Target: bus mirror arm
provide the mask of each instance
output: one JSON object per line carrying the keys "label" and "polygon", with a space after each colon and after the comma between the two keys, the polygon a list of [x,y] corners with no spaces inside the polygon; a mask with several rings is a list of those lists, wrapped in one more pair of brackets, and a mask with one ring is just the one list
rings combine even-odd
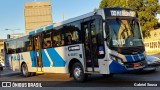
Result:
{"label": "bus mirror arm", "polygon": [[104,38],[104,39],[106,42],[108,38]]}
{"label": "bus mirror arm", "polygon": [[107,35],[106,38],[103,39],[106,41],[109,39],[109,35]]}

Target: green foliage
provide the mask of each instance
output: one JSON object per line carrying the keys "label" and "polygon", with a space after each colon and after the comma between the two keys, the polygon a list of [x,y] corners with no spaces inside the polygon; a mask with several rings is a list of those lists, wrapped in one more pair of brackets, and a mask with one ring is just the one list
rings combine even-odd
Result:
{"label": "green foliage", "polygon": [[127,7],[128,6],[126,0],[102,0],[100,4],[99,8],[110,7],[118,7],[116,6]]}
{"label": "green foliage", "polygon": [[120,6],[122,7],[131,8],[136,11],[138,12],[138,16],[141,26],[142,31],[145,32],[150,30],[153,29],[153,28],[156,24],[157,26],[158,20],[156,17],[157,13],[160,13],[160,3],[159,5],[158,0],[102,0],[99,6],[99,8],[112,7]]}

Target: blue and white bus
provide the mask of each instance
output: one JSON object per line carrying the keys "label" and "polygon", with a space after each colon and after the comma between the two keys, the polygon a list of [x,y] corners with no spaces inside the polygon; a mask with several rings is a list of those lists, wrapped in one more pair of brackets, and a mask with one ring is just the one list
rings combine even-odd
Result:
{"label": "blue and white bus", "polygon": [[88,74],[100,74],[107,75],[117,73],[125,72],[130,70],[134,70],[141,69],[145,66],[145,51],[142,35],[137,17],[137,13],[131,9],[123,8],[103,8],[105,9],[100,9],[90,13],[74,18],[58,23],[41,28],[37,30],[32,31],[18,38],[6,40],[4,44],[5,60],[8,61],[10,66],[13,71],[21,71],[23,75],[27,77],[35,74],[36,73],[69,73],[75,80],[80,81],[84,81]]}

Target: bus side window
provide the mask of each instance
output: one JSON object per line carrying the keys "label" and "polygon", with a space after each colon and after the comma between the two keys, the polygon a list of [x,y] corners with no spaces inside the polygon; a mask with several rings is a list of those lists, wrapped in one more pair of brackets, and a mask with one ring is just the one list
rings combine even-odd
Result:
{"label": "bus side window", "polygon": [[45,42],[44,47],[45,48],[50,48],[51,46],[51,41],[49,40]]}
{"label": "bus side window", "polygon": [[16,53],[20,53],[24,51],[24,38],[18,38],[16,41]]}
{"label": "bus side window", "polygon": [[51,46],[52,43],[51,38],[51,32],[50,31],[48,32],[43,32],[42,38],[43,36],[42,41],[43,49],[51,48],[52,44]]}
{"label": "bus side window", "polygon": [[27,36],[23,37],[23,50],[24,52],[29,51],[31,51],[33,49],[32,46],[32,40],[31,36]]}
{"label": "bus side window", "polygon": [[60,27],[57,27],[56,30],[53,31],[52,40],[52,46],[55,47],[63,46],[62,43],[63,40],[65,40],[65,37],[62,30],[64,28]]}
{"label": "bus side window", "polygon": [[[75,26],[78,24],[74,25],[75,23],[73,25],[67,26],[65,28],[66,44],[68,45],[75,44],[77,44],[81,42],[80,37],[79,28]],[[67,30],[67,31],[66,32],[66,30]]]}
{"label": "bus side window", "polygon": [[73,37],[73,41],[74,39],[76,43],[79,43],[80,42],[79,33],[78,31],[73,31],[73,35],[72,33]]}
{"label": "bus side window", "polygon": [[[99,49],[103,50],[103,53],[100,54],[99,52],[98,55],[99,58],[104,58],[105,57],[105,53],[104,42],[103,29],[103,23],[101,19],[96,19],[96,30],[97,34],[96,32],[97,36],[97,39],[98,49],[101,50]],[[106,30],[106,33],[109,34],[108,30]],[[106,26],[106,29],[108,29],[108,26]],[[108,34],[106,38],[108,39]]]}
{"label": "bus side window", "polygon": [[9,51],[8,49],[9,54],[15,54],[16,52],[16,40],[12,41],[9,41],[9,49],[8,47]]}
{"label": "bus side window", "polygon": [[53,39],[52,44],[53,47],[57,47],[58,42],[57,44],[58,38],[55,36],[54,35],[52,41]]}

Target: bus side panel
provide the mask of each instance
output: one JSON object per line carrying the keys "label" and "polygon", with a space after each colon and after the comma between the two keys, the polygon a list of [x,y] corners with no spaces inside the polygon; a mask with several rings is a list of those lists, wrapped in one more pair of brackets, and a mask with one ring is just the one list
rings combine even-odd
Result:
{"label": "bus side panel", "polygon": [[5,67],[9,69],[12,69],[12,66],[10,61],[9,60],[9,56],[6,54],[4,54],[4,57]]}
{"label": "bus side panel", "polygon": [[13,70],[12,62],[11,59],[11,55],[10,54],[6,54],[5,57],[5,62],[6,62],[10,63],[8,64],[8,68],[12,69]]}
{"label": "bus side panel", "polygon": [[84,61],[85,63],[84,58],[85,58],[83,52],[83,45],[81,44],[75,44],[77,45],[73,45],[67,46],[67,48],[65,52],[67,56],[67,60],[68,60],[66,64],[67,68],[68,69],[70,61],[76,59],[81,63],[85,71],[85,66]]}
{"label": "bus side panel", "polygon": [[7,56],[12,70],[15,71],[20,71],[20,61],[17,55],[18,54],[8,54]]}
{"label": "bus side panel", "polygon": [[[74,45],[61,47],[46,49],[42,50],[42,59],[43,67],[43,71],[47,73],[68,73],[68,67],[70,60],[75,59],[81,60],[80,61],[84,67],[84,64],[82,60],[83,60],[82,57],[83,57],[82,52],[82,45],[78,44],[79,45]],[[80,48],[79,50],[69,51],[68,48],[73,47],[75,46]],[[81,53],[81,57],[79,56]]]}
{"label": "bus side panel", "polygon": [[35,52],[33,51],[28,51],[30,52],[26,52],[20,53],[20,59],[21,57],[20,62],[20,64],[21,66],[24,61],[27,65],[29,73],[30,72],[36,72],[36,60],[34,56],[35,56]]}
{"label": "bus side panel", "polygon": [[64,53],[65,51],[65,47],[56,47],[58,48],[54,48],[44,49],[42,51],[42,59],[43,69],[42,67],[43,72],[48,73],[66,73],[67,72],[66,69],[66,65],[65,67],[66,63],[66,54]]}

